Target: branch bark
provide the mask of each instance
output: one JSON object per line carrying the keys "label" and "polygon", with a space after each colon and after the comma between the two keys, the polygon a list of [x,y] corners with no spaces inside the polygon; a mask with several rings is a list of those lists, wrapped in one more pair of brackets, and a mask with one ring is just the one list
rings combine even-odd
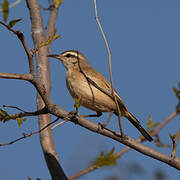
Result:
{"label": "branch bark", "polygon": [[[177,110],[176,110],[173,112],[162,122],[151,132],[151,135],[154,136],[158,135],[158,134],[163,127],[174,118],[179,114]],[[88,173],[97,169],[96,165],[93,164],[91,165],[86,168],[84,168],[84,169],[69,177],[70,180],[73,180]],[[122,156],[122,155],[133,148],[129,147],[125,147],[125,148],[121,150],[118,152],[114,153],[114,155],[116,155],[118,157]],[[137,140],[136,138],[136,142],[142,143],[145,139],[144,138],[142,139],[141,137],[143,136],[139,137]]]}
{"label": "branch bark", "polygon": [[24,74],[10,73],[0,73],[0,78],[9,79],[16,79],[23,80],[32,81],[33,79],[33,78],[32,74]]}
{"label": "branch bark", "polygon": [[[40,141],[41,145],[47,165],[53,180],[62,180],[67,179],[67,178],[62,169],[59,162],[58,156],[57,156],[53,140],[51,129],[52,128],[48,127],[45,130],[40,132]],[[46,39],[44,33],[43,28],[44,30],[40,8],[40,7],[37,1],[38,0],[27,0],[27,6],[29,9],[30,16],[31,20],[32,30],[32,36],[35,49],[41,42],[45,42]],[[49,51],[49,47],[45,46],[44,46],[39,49],[39,50],[36,55],[38,76],[42,83],[44,87],[46,96],[50,97],[49,96],[50,92],[50,82],[49,65],[49,61],[47,56]],[[46,114],[47,115],[43,115],[39,116],[39,129],[41,129],[51,122],[50,115]],[[37,100],[38,109],[42,109],[45,105],[44,102],[39,94],[38,93]]]}

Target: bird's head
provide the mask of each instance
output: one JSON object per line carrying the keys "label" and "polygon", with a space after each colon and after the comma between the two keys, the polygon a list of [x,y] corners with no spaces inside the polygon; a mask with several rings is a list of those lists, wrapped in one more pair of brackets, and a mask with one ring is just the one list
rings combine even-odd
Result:
{"label": "bird's head", "polygon": [[55,58],[61,61],[67,70],[71,68],[78,68],[82,66],[86,66],[86,65],[88,66],[89,64],[84,56],[78,51],[73,50],[70,50],[66,51],[60,54],[51,54],[47,56],[50,57]]}

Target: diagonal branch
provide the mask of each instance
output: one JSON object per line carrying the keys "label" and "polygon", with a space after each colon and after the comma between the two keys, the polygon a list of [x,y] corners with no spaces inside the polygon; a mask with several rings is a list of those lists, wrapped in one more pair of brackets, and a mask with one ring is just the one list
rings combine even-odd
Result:
{"label": "diagonal branch", "polygon": [[78,124],[92,131],[105,136],[113,139],[136,150],[137,151],[142,153],[143,154],[158,160],[167,164],[175,168],[180,170],[180,159],[176,157],[176,158],[172,160],[171,157],[171,156],[161,153],[138,142],[134,140],[127,136],[124,137],[126,138],[121,138],[121,137],[116,135],[112,132],[106,129],[102,129],[96,124],[86,120],[83,118],[79,118],[78,120]]}
{"label": "diagonal branch", "polygon": [[33,135],[38,134],[44,130],[48,127],[53,124],[59,120],[59,118],[57,118],[57,119],[51,122],[41,129],[37,131],[33,132],[32,132],[29,134],[23,134],[23,136],[12,141],[6,143],[0,144],[0,146],[3,146],[13,144],[21,140],[32,136]]}
{"label": "diagonal branch", "polygon": [[[174,112],[170,114],[167,118],[156,127],[155,130],[154,129],[151,133],[150,132],[151,136],[155,136],[158,135],[159,131],[169,122],[179,114],[176,109]],[[96,167],[97,166],[93,164],[75,174],[69,177],[70,180],[73,180],[90,172],[97,169]],[[118,152],[114,153],[115,156],[119,157],[121,156],[128,151],[132,149],[131,147],[127,147]],[[143,137],[143,140],[140,136],[137,140],[136,138],[136,142],[139,142],[140,143],[144,141],[145,140]]]}
{"label": "diagonal branch", "polygon": [[0,25],[1,24],[5,27],[10,31],[14,33],[18,38],[21,42],[23,46],[27,56],[28,57],[29,67],[30,74],[35,75],[34,66],[33,59],[33,55],[29,49],[25,40],[23,33],[18,30],[16,31],[14,30],[10,27],[4,23],[0,21]]}
{"label": "diagonal branch", "polygon": [[153,136],[158,134],[162,128],[166,126],[169,122],[170,121],[178,115],[179,115],[180,112],[179,112],[176,110],[168,116],[162,123],[158,125],[156,129],[153,131],[151,135]]}

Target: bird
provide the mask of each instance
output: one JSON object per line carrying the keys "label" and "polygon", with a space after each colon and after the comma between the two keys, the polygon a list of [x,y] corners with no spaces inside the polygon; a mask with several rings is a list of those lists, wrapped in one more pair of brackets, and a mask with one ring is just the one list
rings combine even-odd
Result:
{"label": "bird", "polygon": [[47,57],[57,58],[56,59],[60,60],[66,69],[66,85],[71,95],[74,99],[81,99],[81,105],[88,109],[95,111],[98,115],[102,115],[103,112],[112,112],[118,116],[118,111],[115,101],[114,97],[115,96],[120,110],[119,115],[123,116],[129,120],[140,132],[148,141],[152,141],[153,139],[149,133],[141,126],[139,121],[131,114],[125,105],[122,99],[114,89],[114,96],[112,95],[112,88],[110,84],[106,78],[100,73],[91,66],[85,56],[80,52],[76,50],[70,50],[57,54],[51,54]]}

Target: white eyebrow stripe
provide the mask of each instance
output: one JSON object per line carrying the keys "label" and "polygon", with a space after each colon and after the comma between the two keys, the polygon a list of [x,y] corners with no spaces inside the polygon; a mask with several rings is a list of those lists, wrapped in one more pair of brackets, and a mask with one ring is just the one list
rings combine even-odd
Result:
{"label": "white eyebrow stripe", "polygon": [[71,55],[76,57],[83,58],[83,56],[81,55],[82,54],[77,51],[67,51],[61,54],[64,56],[68,55],[66,54],[71,54]]}
{"label": "white eyebrow stripe", "polygon": [[69,51],[71,52],[66,52],[61,55],[67,56],[65,55],[70,54],[74,56],[78,56],[76,55],[79,53],[75,52]]}

